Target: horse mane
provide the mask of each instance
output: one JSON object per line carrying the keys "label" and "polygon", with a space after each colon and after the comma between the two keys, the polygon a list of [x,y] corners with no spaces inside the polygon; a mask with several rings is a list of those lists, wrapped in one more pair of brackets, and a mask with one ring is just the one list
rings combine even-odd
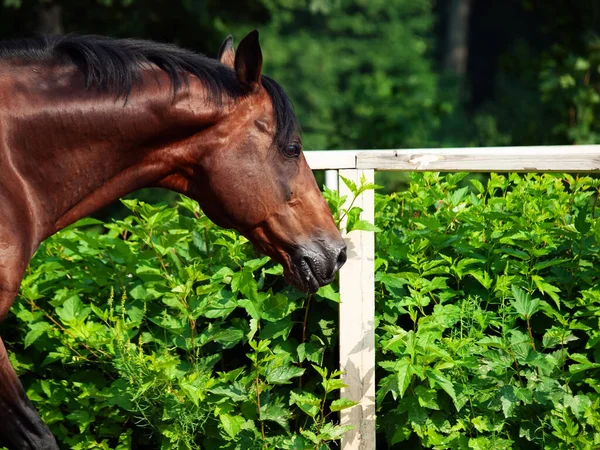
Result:
{"label": "horse mane", "polygon": [[[190,74],[196,76],[204,85],[210,98],[218,102],[225,94],[235,99],[244,96],[245,92],[231,69],[216,60],[173,45],[144,40],[130,39],[115,39],[94,35],[72,35],[38,36],[0,41],[0,60],[16,59],[27,61],[47,61],[75,65],[84,75],[87,89],[92,87],[115,94],[117,98],[128,96],[134,86],[141,83],[141,69],[152,63],[169,75],[174,94],[183,86],[187,85]],[[272,100],[277,127],[275,141],[280,146],[290,142],[298,131],[298,122],[291,102],[281,87],[271,78],[263,76],[262,83]]]}

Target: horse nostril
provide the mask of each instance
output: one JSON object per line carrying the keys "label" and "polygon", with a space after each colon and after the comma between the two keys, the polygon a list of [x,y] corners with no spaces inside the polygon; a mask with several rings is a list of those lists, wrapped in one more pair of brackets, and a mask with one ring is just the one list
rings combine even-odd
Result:
{"label": "horse nostril", "polygon": [[340,251],[337,258],[336,264],[335,271],[337,271],[343,266],[347,259],[347,248],[345,244],[342,249]]}

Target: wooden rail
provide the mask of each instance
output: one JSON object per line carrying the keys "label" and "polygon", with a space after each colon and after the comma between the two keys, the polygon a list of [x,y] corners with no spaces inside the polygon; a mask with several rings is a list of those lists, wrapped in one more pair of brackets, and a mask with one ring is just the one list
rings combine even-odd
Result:
{"label": "wooden rail", "polygon": [[[314,151],[304,153],[307,161],[313,170],[339,170],[340,174],[357,182],[363,174],[371,182],[376,170],[451,172],[600,172],[600,145],[574,146],[501,147],[392,150]],[[344,381],[348,386],[341,394],[360,403],[341,414],[341,423],[355,426],[354,430],[346,434],[342,440],[342,450],[375,450],[375,386],[375,342],[374,263],[375,253],[373,233],[354,231],[345,236],[348,246],[348,261],[340,272],[340,367],[345,372]],[[363,209],[362,218],[374,223],[374,196],[372,191],[367,191],[354,203]],[[343,183],[339,183],[341,194],[349,195]]]}

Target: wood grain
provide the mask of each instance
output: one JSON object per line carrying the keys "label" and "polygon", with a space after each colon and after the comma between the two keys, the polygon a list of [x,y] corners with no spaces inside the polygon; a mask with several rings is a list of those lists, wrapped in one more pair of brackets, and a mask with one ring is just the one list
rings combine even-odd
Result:
{"label": "wood grain", "polygon": [[[348,387],[342,390],[342,396],[360,403],[355,406],[341,412],[341,425],[354,425],[353,430],[345,434],[342,439],[342,449],[347,450],[375,450],[375,336],[374,323],[375,311],[374,288],[374,233],[355,230],[344,236],[348,246],[348,259],[340,273],[340,368],[344,372],[343,379]],[[353,205],[363,208],[361,218],[374,223],[374,192],[370,190],[362,194]],[[374,170],[340,170],[340,175],[350,179],[359,185],[361,176],[365,175],[367,182],[374,182]],[[352,200],[352,195],[340,180],[340,194],[348,196],[348,201]]]}

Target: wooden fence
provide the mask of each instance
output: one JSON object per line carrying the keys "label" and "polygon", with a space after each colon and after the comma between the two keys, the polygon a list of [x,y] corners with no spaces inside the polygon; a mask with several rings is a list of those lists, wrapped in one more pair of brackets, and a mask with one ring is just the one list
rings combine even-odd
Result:
{"label": "wooden fence", "polygon": [[[345,177],[358,182],[363,175],[367,181],[374,181],[374,170],[452,172],[600,172],[600,145],[580,146],[492,147],[478,148],[336,151],[319,151],[305,152],[306,159],[313,170],[335,170]],[[341,413],[341,423],[355,426],[353,430],[342,438],[342,450],[375,450],[375,336],[374,267],[375,249],[373,232],[354,231],[345,236],[348,246],[348,259],[340,274],[340,365],[347,386],[342,395],[360,403]],[[374,191],[366,191],[354,204],[364,209],[361,218],[374,223]],[[345,185],[339,182],[339,190],[342,195],[350,195]],[[337,177],[331,177],[331,171],[328,178],[334,185]]]}

